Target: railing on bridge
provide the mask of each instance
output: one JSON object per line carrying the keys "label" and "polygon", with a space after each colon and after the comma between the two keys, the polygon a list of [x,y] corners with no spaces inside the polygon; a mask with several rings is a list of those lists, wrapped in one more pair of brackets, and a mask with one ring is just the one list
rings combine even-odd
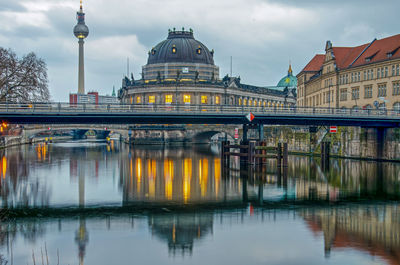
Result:
{"label": "railing on bridge", "polygon": [[10,103],[5,104],[0,104],[0,113],[36,113],[51,114],[86,113],[96,113],[100,114],[111,113],[148,113],[150,112],[163,114],[184,113],[211,114],[209,113],[228,114],[246,114],[250,112],[257,114],[299,115],[348,116],[354,117],[359,116],[400,117],[400,109],[393,110],[383,109],[358,109],[336,108],[310,107],[279,107],[257,106],[243,106],[221,105],[205,105],[184,104],[180,105],[170,104],[82,104],[60,103],[30,103],[26,104]]}

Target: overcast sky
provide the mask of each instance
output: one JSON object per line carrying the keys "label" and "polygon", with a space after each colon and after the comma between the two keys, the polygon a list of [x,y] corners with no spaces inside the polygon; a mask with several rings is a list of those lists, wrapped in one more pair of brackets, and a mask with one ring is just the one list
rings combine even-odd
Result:
{"label": "overcast sky", "polygon": [[[230,56],[233,56],[233,75],[241,77],[243,83],[264,86],[275,85],[286,74],[290,60],[296,75],[315,54],[324,52],[325,40],[331,40],[334,46],[352,46],[400,33],[398,14],[400,7],[400,0],[337,0],[333,1],[315,0],[161,0],[84,0],[84,9],[90,34],[85,43],[86,91],[98,91],[103,94],[110,94],[114,84],[117,90],[121,85],[121,80],[126,71],[126,60],[130,58],[130,68],[136,79],[140,78],[141,66],[146,64],[148,51],[158,43],[166,38],[169,28],[192,28],[196,38],[209,48],[215,50],[214,61],[220,68],[220,78],[230,72]],[[54,101],[68,101],[69,92],[77,92],[77,83],[78,43],[72,32],[76,22],[76,12],[79,8],[79,0],[0,0],[0,46],[13,49],[20,56],[33,51],[47,62],[51,96]]]}

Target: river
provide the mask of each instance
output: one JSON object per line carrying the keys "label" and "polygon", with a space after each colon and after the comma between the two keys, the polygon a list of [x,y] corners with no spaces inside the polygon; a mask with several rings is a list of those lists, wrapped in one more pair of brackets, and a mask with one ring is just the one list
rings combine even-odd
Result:
{"label": "river", "polygon": [[7,264],[141,264],[400,264],[400,164],[340,159],[331,159],[328,167],[322,167],[318,158],[290,156],[287,168],[277,168],[276,161],[270,159],[264,167],[239,170],[238,161],[231,161],[230,169],[222,168],[218,145],[190,145],[182,147],[144,146],[128,147],[118,142],[108,143],[94,140],[30,145],[9,148],[0,152],[0,184],[2,215],[0,226],[0,265]]}

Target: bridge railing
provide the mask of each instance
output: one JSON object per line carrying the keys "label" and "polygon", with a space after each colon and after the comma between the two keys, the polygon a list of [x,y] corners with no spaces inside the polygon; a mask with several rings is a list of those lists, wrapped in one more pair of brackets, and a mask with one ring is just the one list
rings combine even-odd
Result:
{"label": "bridge railing", "polygon": [[295,107],[291,106],[287,107],[250,106],[214,105],[209,105],[203,104],[199,105],[193,104],[183,104],[179,105],[171,104],[92,104],[88,103],[84,104],[58,103],[4,103],[0,105],[0,112],[17,113],[44,113],[49,114],[72,113],[145,113],[153,112],[162,114],[185,113],[191,114],[195,113],[200,115],[213,113],[220,114],[246,114],[250,112],[257,114],[299,115],[338,116],[350,116],[354,117],[365,116],[394,117],[400,117],[400,109],[393,110],[387,109],[357,109],[335,108],[311,107]]}

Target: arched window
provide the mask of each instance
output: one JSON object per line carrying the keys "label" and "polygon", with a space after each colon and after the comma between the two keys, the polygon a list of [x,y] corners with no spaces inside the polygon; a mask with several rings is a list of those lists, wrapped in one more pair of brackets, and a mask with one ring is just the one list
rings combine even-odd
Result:
{"label": "arched window", "polygon": [[396,112],[400,112],[400,102],[397,102],[393,104],[393,110],[398,111]]}
{"label": "arched window", "polygon": [[174,55],[177,51],[176,47],[174,44],[172,47],[172,52]]}
{"label": "arched window", "polygon": [[238,103],[240,107],[242,104],[242,99],[240,97]]}

